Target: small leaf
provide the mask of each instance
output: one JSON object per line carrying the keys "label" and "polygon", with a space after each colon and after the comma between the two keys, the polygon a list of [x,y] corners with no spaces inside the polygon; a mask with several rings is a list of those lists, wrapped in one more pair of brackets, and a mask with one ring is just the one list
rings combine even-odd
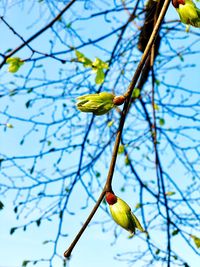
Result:
{"label": "small leaf", "polygon": [[28,94],[32,92],[33,90],[33,88],[31,88],[27,90],[27,92]]}
{"label": "small leaf", "polygon": [[8,58],[6,61],[7,64],[9,64],[8,70],[9,72],[14,73],[18,71],[20,67],[24,64],[23,60],[22,60],[18,57],[14,57],[12,58]]}
{"label": "small leaf", "polygon": [[160,126],[163,126],[165,124],[165,120],[162,118],[160,118],[159,121]]}
{"label": "small leaf", "polygon": [[9,48],[4,52],[7,53],[8,53],[12,51],[12,50],[13,49]]}
{"label": "small leaf", "polygon": [[82,59],[85,58],[84,54],[80,52],[77,50],[75,50],[75,52],[77,59],[81,62]]}
{"label": "small leaf", "polygon": [[53,143],[52,142],[48,140],[47,142],[47,146],[49,146]]}
{"label": "small leaf", "polygon": [[31,262],[28,260],[24,260],[22,263],[22,267],[26,267],[28,264],[29,263]]}
{"label": "small leaf", "polygon": [[121,187],[120,191],[123,192],[125,191],[125,187]]}
{"label": "small leaf", "polygon": [[184,60],[184,56],[183,58],[182,54],[179,53],[178,55],[180,60],[183,62]]}
{"label": "small leaf", "polygon": [[120,154],[124,153],[124,145],[119,145],[118,152],[118,154]]}
{"label": "small leaf", "polygon": [[126,155],[125,160],[125,166],[126,166],[130,165],[130,161],[128,155]]}
{"label": "small leaf", "polygon": [[31,99],[29,100],[25,103],[26,108],[29,108],[31,106],[31,102],[32,100]]}
{"label": "small leaf", "polygon": [[37,221],[36,219],[36,225],[39,227],[41,223],[41,218],[40,217]]}
{"label": "small leaf", "polygon": [[92,61],[90,59],[86,58],[85,59],[85,60],[83,64],[84,67],[87,68],[92,67]]}
{"label": "small leaf", "polygon": [[108,63],[105,62],[98,58],[95,58],[95,61],[93,61],[92,66],[97,68],[98,69],[108,69],[109,67]]}
{"label": "small leaf", "polygon": [[197,248],[200,248],[200,238],[194,235],[191,235],[191,237],[193,240]]}
{"label": "small leaf", "polygon": [[12,124],[8,123],[6,123],[6,127],[11,129],[14,128]]}
{"label": "small leaf", "polygon": [[9,96],[13,96],[17,94],[17,90],[15,89],[11,90],[10,89]]}
{"label": "small leaf", "polygon": [[14,227],[10,229],[10,235],[12,235],[15,231],[17,228],[18,227]]}
{"label": "small leaf", "polygon": [[35,165],[33,165],[30,170],[30,174],[32,174],[34,171]]}
{"label": "small leaf", "polygon": [[132,96],[132,97],[136,99],[137,98],[140,96],[140,89],[138,88],[134,88],[134,90]]}
{"label": "small leaf", "polygon": [[2,210],[4,208],[4,204],[0,201],[0,210]]}
{"label": "small leaf", "polygon": [[66,24],[66,28],[71,28],[72,22],[68,22],[70,23]]}
{"label": "small leaf", "polygon": [[98,84],[102,84],[104,81],[105,76],[102,68],[101,68],[97,70],[96,74],[95,83]]}
{"label": "small leaf", "polygon": [[71,191],[70,190],[67,186],[65,189],[65,190],[67,193]]}
{"label": "small leaf", "polygon": [[172,233],[172,236],[176,236],[179,232],[179,229],[175,229]]}
{"label": "small leaf", "polygon": [[137,203],[135,206],[135,209],[141,208],[142,206],[142,204],[141,203]]}
{"label": "small leaf", "polygon": [[86,57],[85,56],[84,54],[76,50],[75,53],[78,60],[78,61],[83,63],[84,67],[92,67],[92,61]]}
{"label": "small leaf", "polygon": [[141,232],[145,232],[145,231],[139,221],[136,216],[132,213],[133,214],[131,214],[135,224],[136,228],[140,230]]}
{"label": "small leaf", "polygon": [[95,176],[98,178],[101,176],[101,173],[97,171],[96,170]]}
{"label": "small leaf", "polygon": [[17,205],[14,209],[14,211],[16,214],[18,210],[18,206]]}
{"label": "small leaf", "polygon": [[157,255],[160,253],[160,249],[157,249],[155,252],[156,256]]}
{"label": "small leaf", "polygon": [[156,78],[155,83],[158,87],[160,85],[160,81],[157,79]]}
{"label": "small leaf", "polygon": [[46,244],[50,242],[49,240],[45,240],[45,242],[44,240],[42,244]]}
{"label": "small leaf", "polygon": [[153,105],[154,110],[159,111],[159,107],[155,102]]}
{"label": "small leaf", "polygon": [[108,122],[107,125],[109,127],[110,127],[114,124],[114,120],[112,120]]}
{"label": "small leaf", "polygon": [[168,192],[166,192],[165,195],[167,196],[171,196],[177,193],[170,191]]}

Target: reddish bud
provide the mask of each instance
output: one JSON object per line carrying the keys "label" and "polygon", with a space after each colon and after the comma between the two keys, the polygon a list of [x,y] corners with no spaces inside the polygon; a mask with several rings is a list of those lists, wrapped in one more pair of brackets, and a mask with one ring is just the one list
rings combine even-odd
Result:
{"label": "reddish bud", "polygon": [[109,192],[107,192],[106,195],[106,200],[109,205],[112,205],[116,203],[117,202],[117,198],[113,193]]}
{"label": "reddish bud", "polygon": [[172,3],[175,8],[179,8],[179,6],[180,4],[185,5],[185,0],[172,0]]}
{"label": "reddish bud", "polygon": [[118,96],[115,96],[113,100],[114,105],[118,105],[116,106],[121,105],[124,103],[125,99],[126,98],[122,95]]}

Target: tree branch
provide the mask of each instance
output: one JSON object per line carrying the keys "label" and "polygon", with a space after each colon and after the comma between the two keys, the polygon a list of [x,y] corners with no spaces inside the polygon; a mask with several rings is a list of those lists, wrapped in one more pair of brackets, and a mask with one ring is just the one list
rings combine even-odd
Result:
{"label": "tree branch", "polygon": [[[50,22],[43,28],[41,29],[33,35],[26,41],[25,41],[20,45],[5,56],[4,57],[4,58],[0,65],[0,70],[6,62],[7,58],[11,57],[13,55],[20,50],[25,46],[27,45],[27,47],[29,43],[39,36],[48,29],[53,26],[53,25],[70,7],[77,1],[75,0],[71,0],[58,15]],[[4,21],[3,17],[0,17],[2,21]]]}
{"label": "tree branch", "polygon": [[106,183],[103,190],[99,197],[95,206],[77,235],[74,240],[69,247],[64,253],[65,258],[69,258],[73,249],[87,227],[89,223],[93,217],[96,211],[100,205],[106,192],[107,191],[111,191],[112,189],[112,180],[114,172],[117,156],[118,150],[124,125],[128,109],[131,102],[131,97],[136,84],[141,72],[147,58],[151,50],[151,48],[156,38],[163,20],[169,6],[170,2],[170,0],[166,0],[163,6],[150,38],[142,57],[140,61],[133,77],[125,94],[126,98],[119,125],[116,137],[114,146],[111,160],[107,178]]}

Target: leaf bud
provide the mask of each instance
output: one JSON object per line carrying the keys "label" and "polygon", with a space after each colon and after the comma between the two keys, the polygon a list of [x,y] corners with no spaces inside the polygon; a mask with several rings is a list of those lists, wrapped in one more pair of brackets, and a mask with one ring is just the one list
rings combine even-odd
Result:
{"label": "leaf bud", "polygon": [[95,94],[89,94],[81,96],[77,98],[78,102],[77,103],[77,107],[80,111],[85,112],[91,112],[95,115],[101,115],[105,114],[111,110],[114,106],[113,100],[114,96],[112,93],[102,92],[103,93]]}
{"label": "leaf bud", "polygon": [[172,0],[172,5],[176,8],[178,8],[180,4],[185,5],[185,0]]}
{"label": "leaf bud", "polygon": [[106,200],[109,205],[111,215],[114,221],[123,228],[131,233],[132,235],[135,234],[135,230],[136,228],[140,230],[141,232],[145,232],[145,230],[144,230],[136,216],[131,212],[131,209],[127,203],[117,196],[111,192],[107,192],[106,195]]}

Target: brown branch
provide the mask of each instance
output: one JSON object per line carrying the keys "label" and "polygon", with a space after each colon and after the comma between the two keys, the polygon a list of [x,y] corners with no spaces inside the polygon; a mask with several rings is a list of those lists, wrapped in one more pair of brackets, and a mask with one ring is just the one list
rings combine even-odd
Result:
{"label": "brown branch", "polygon": [[[44,27],[37,32],[33,35],[27,40],[23,42],[23,43],[13,50],[8,54],[6,55],[0,65],[0,70],[6,62],[7,58],[11,57],[13,55],[20,50],[25,46],[28,46],[29,43],[39,36],[48,29],[53,26],[54,23],[59,20],[59,19],[76,1],[77,0],[74,0],[70,1],[56,17]],[[3,21],[3,17],[0,17],[2,19]]]}
{"label": "brown branch", "polygon": [[116,137],[114,146],[111,160],[107,178],[105,185],[94,207],[84,224],[71,244],[68,249],[64,252],[64,257],[69,258],[73,249],[87,227],[101,203],[106,192],[108,191],[112,191],[112,180],[114,172],[117,156],[118,150],[124,125],[128,109],[131,102],[131,98],[132,94],[145,62],[147,59],[151,50],[151,48],[156,38],[165,15],[167,11],[168,7],[170,3],[170,0],[165,0],[165,2],[163,6],[150,38],[142,57],[140,61],[133,77],[127,90],[125,94],[126,98],[119,125]]}

